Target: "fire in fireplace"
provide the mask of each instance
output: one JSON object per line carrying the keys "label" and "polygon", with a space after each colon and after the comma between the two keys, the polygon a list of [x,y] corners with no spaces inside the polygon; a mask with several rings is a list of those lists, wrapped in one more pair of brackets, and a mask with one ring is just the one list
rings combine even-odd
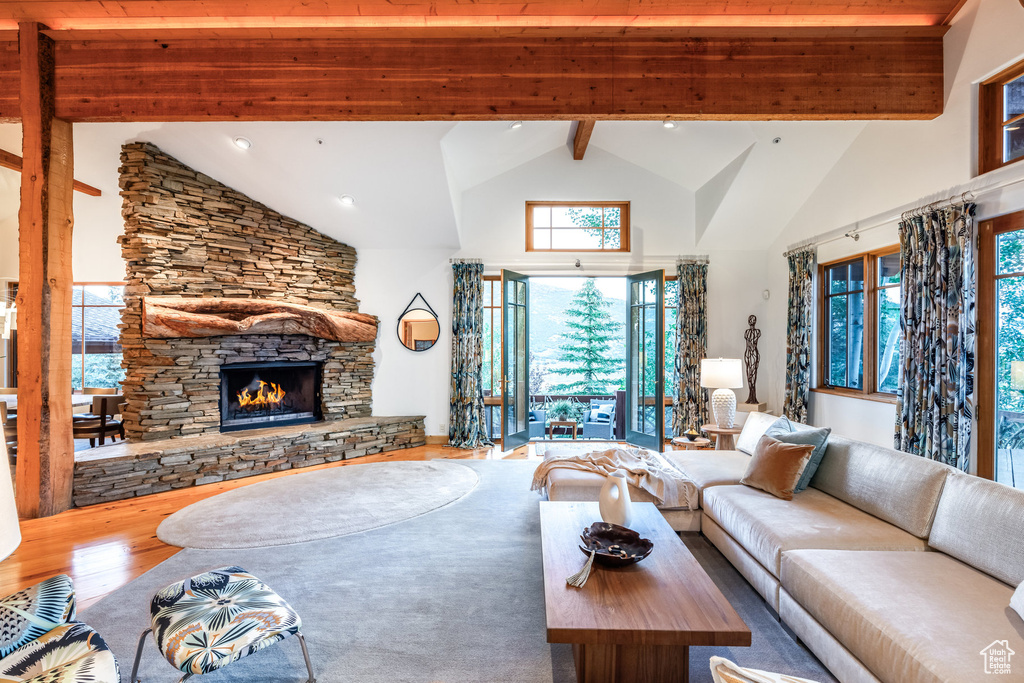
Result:
{"label": "fire in fireplace", "polygon": [[321,400],[322,367],[318,362],[269,362],[225,365],[221,367],[221,396],[220,401],[221,431],[227,431],[308,423],[322,419]]}

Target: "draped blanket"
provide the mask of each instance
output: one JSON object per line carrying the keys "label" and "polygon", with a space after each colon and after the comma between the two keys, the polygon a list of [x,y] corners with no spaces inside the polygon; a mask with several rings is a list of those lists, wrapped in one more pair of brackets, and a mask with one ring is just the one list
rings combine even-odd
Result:
{"label": "draped blanket", "polygon": [[624,477],[629,484],[648,493],[657,499],[662,507],[697,510],[699,489],[696,484],[678,471],[673,469],[650,452],[643,449],[617,447],[611,449],[584,454],[554,454],[546,456],[535,472],[531,490],[540,490],[546,488],[550,472],[557,467],[591,472],[605,476],[617,475]]}

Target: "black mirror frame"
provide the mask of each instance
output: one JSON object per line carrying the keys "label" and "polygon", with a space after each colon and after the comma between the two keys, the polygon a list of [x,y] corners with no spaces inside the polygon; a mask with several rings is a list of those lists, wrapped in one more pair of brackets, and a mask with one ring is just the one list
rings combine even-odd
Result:
{"label": "black mirror frame", "polygon": [[[438,315],[422,295],[421,293],[417,293],[399,316],[396,323],[396,335],[399,339],[401,345],[408,350],[417,353],[424,352],[434,347],[440,337],[440,323]],[[420,349],[411,349],[406,345],[402,339],[401,330],[401,323],[404,316],[412,310],[423,310],[427,311],[433,316],[435,321],[438,325],[438,337],[427,347]],[[413,307],[418,297],[426,308],[417,307]]]}

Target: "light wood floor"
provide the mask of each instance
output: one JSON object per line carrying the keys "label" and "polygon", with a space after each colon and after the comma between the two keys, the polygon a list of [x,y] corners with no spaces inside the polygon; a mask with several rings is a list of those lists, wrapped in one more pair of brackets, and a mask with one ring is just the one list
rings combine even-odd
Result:
{"label": "light wood floor", "polygon": [[73,509],[49,518],[21,521],[23,541],[14,554],[0,563],[0,597],[59,573],[68,573],[74,581],[79,608],[87,607],[178,552],[180,548],[162,543],[156,536],[156,528],[164,518],[190,504],[226,491],[274,478],[331,467],[348,466],[392,460],[426,460],[440,458],[478,459],[522,459],[535,457],[532,447],[523,447],[506,455],[497,449],[461,450],[431,445],[369,456],[346,461],[189,488],[106,504]]}

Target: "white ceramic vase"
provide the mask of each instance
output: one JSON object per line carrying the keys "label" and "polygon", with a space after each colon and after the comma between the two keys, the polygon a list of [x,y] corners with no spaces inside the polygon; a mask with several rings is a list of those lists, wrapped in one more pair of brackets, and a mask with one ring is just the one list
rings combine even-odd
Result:
{"label": "white ceramic vase", "polygon": [[599,500],[599,508],[603,521],[621,526],[628,527],[630,522],[630,499],[627,480],[622,476],[608,476],[601,490]]}
{"label": "white ceramic vase", "polygon": [[712,410],[717,426],[723,428],[733,428],[735,421],[737,403],[735,394],[731,389],[725,388],[721,388],[712,393]]}

